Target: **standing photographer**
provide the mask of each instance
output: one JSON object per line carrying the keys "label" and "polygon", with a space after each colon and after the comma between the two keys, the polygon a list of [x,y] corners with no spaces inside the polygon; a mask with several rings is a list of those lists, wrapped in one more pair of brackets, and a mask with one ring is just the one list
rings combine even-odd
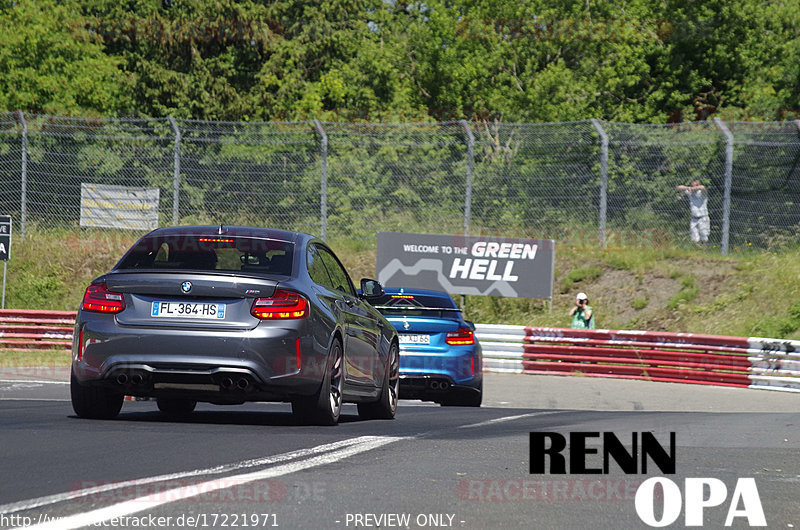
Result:
{"label": "standing photographer", "polygon": [[588,298],[586,294],[582,292],[577,294],[575,307],[570,310],[569,314],[572,318],[571,328],[576,329],[595,329],[593,308],[588,305]]}
{"label": "standing photographer", "polygon": [[708,197],[706,187],[700,183],[700,180],[694,179],[689,186],[680,185],[676,186],[676,190],[680,193],[684,194],[689,200],[691,217],[690,226],[690,238],[696,244],[706,245],[710,231],[710,221],[707,206]]}

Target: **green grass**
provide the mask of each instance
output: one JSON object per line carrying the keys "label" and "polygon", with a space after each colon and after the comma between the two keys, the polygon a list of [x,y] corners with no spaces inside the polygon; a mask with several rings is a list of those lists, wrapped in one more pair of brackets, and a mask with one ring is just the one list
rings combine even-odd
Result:
{"label": "green grass", "polygon": [[4,350],[0,350],[0,368],[7,367],[42,366],[51,366],[55,367],[64,366],[70,366],[71,362],[71,352],[63,350],[38,350],[26,352]]}
{"label": "green grass", "polygon": [[776,338],[784,338],[796,331],[800,328],[800,301],[795,301],[789,305],[787,312],[777,316],[769,316],[765,317],[757,323],[754,329],[756,335],[765,337]]}
{"label": "green grass", "polygon": [[693,275],[683,277],[680,281],[681,288],[677,295],[672,298],[667,305],[668,309],[673,310],[677,309],[681,304],[685,304],[695,299],[700,292],[699,288],[695,286],[695,279]]}
{"label": "green grass", "polygon": [[600,277],[603,271],[602,267],[594,266],[572,269],[562,281],[561,286],[562,293],[570,292],[576,282],[589,281],[594,280]]}
{"label": "green grass", "polygon": [[76,230],[43,230],[29,231],[24,238],[17,236],[14,240],[8,267],[6,302],[6,308],[76,310],[84,291],[91,280],[110,269],[141,234],[121,231],[86,231]]}
{"label": "green grass", "polygon": [[639,297],[635,298],[631,301],[631,305],[634,309],[639,310],[646,308],[649,302],[649,297]]}

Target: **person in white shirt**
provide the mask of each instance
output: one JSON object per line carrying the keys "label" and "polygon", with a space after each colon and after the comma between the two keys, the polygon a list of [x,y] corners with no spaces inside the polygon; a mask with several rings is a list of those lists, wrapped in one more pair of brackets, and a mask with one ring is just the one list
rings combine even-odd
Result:
{"label": "person in white shirt", "polygon": [[684,194],[689,199],[691,217],[690,226],[690,234],[691,240],[695,243],[707,243],[710,230],[710,223],[707,206],[707,194],[706,187],[699,182],[698,178],[692,181],[690,186],[677,185],[676,189]]}

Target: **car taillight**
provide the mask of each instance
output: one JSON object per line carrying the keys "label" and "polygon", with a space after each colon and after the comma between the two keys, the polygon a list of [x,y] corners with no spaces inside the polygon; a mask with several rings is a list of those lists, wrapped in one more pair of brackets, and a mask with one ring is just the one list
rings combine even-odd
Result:
{"label": "car taillight", "polygon": [[112,314],[120,312],[125,309],[123,294],[109,291],[105,283],[91,284],[86,290],[81,307],[82,310]]}
{"label": "car taillight", "polygon": [[257,298],[254,302],[251,311],[252,315],[262,320],[272,320],[295,319],[305,318],[308,314],[308,303],[302,296],[294,292],[277,289],[271,297],[265,298]]}
{"label": "car taillight", "polygon": [[470,345],[474,344],[474,333],[470,328],[464,327],[460,327],[456,332],[447,332],[445,340],[448,345]]}
{"label": "car taillight", "polygon": [[77,361],[81,361],[83,357],[84,345],[84,333],[82,325],[79,332],[77,351],[75,358]]}

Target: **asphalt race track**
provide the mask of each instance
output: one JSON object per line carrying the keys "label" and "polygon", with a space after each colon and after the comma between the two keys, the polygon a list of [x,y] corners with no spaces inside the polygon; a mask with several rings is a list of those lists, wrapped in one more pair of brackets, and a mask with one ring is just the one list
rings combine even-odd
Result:
{"label": "asphalt race track", "polygon": [[[402,401],[395,421],[359,421],[354,406],[346,406],[340,426],[326,428],[295,425],[288,404],[251,404],[234,407],[199,405],[196,413],[180,421],[163,416],[152,401],[126,402],[118,419],[109,422],[75,418],[69,403],[65,369],[7,369],[0,373],[0,450],[3,479],[0,483],[0,527],[73,528],[465,528],[649,528],[636,513],[634,497],[640,484],[649,477],[666,476],[684,492],[684,478],[719,478],[727,488],[725,501],[703,511],[704,527],[723,527],[738,478],[754,478],[767,524],[773,528],[800,528],[800,394],[594,378],[487,374],[485,404],[481,409],[445,408],[414,401]],[[651,432],[665,447],[675,432],[676,474],[667,476],[651,462],[647,474],[625,474],[612,460],[608,474],[530,475],[529,432],[610,432],[630,446],[631,433]],[[587,468],[603,467],[599,438],[586,444],[600,452],[586,457]],[[748,528],[746,515],[734,517],[733,528]],[[672,527],[685,526],[683,510]],[[661,499],[655,501],[655,517],[661,517]]]}

